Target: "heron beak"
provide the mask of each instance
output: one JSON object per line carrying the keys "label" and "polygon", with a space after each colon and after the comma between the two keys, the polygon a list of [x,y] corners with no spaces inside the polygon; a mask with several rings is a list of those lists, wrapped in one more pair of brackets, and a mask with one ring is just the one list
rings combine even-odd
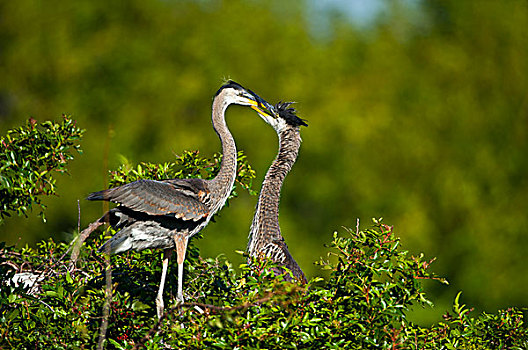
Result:
{"label": "heron beak", "polygon": [[276,118],[276,114],[274,111],[274,109],[266,108],[260,105],[257,104],[249,106],[258,113],[262,115],[270,116],[271,117]]}
{"label": "heron beak", "polygon": [[275,107],[270,104],[266,101],[251,91],[250,92],[253,96],[254,100],[250,100],[250,107],[260,114],[269,116],[275,118],[279,117],[277,111],[276,113]]}

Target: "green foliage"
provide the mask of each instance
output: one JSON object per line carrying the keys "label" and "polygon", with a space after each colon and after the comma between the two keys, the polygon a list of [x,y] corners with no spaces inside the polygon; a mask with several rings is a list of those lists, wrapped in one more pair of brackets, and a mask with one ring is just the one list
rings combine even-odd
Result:
{"label": "green foliage", "polygon": [[[429,271],[430,261],[412,256],[401,248],[392,228],[377,220],[372,228],[360,231],[347,230],[343,233],[336,233],[328,248],[328,257],[316,263],[331,274],[327,279],[315,278],[305,286],[285,282],[270,271],[270,261],[256,261],[241,265],[238,272],[226,259],[203,259],[193,244],[189,247],[193,252],[186,263],[185,282],[186,303],[178,306],[175,299],[175,273],[170,273],[165,296],[167,312],[158,324],[154,304],[161,264],[159,251],[129,252],[112,258],[113,268],[112,300],[107,337],[107,349],[126,349],[143,346],[149,349],[176,348],[251,348],[404,349],[521,349],[528,344],[528,331],[521,310],[511,308],[494,314],[485,313],[475,318],[469,317],[469,309],[460,303],[460,293],[455,300],[452,315],[448,313],[442,322],[429,328],[418,327],[407,320],[408,309],[414,305],[430,306],[421,284],[424,279],[442,280]],[[76,269],[68,269],[64,258],[68,245],[51,241],[39,243],[35,249],[2,246],[0,253],[1,282],[0,301],[1,308],[0,321],[1,346],[16,349],[39,347],[53,349],[92,348],[97,339],[101,308],[104,298],[104,258],[95,251],[105,238],[103,234],[92,239],[84,248],[84,254]],[[38,275],[40,281],[35,288],[16,287],[10,282],[15,272],[22,269]],[[170,271],[176,271],[176,263],[171,261]]]}
{"label": "green foliage", "polygon": [[6,136],[0,139],[0,223],[13,212],[19,215],[27,215],[34,204],[40,208],[40,216],[45,219],[44,212],[45,206],[39,198],[43,195],[48,196],[56,194],[56,181],[53,176],[54,172],[67,173],[66,163],[73,159],[72,148],[81,154],[79,142],[84,131],[77,127],[75,121],[68,116],[64,116],[61,123],[49,121],[39,124],[32,118],[28,120],[24,126],[8,131]]}
{"label": "green foliage", "polygon": [[468,315],[472,311],[459,303],[461,292],[456,297],[453,306],[453,316],[448,312],[443,316],[445,321],[430,328],[417,327],[405,329],[405,336],[410,339],[414,337],[415,341],[408,341],[408,349],[424,349],[428,350],[443,349],[469,349],[473,350],[488,349],[526,349],[528,345],[528,327],[523,313],[526,309],[509,308],[505,310],[500,310],[495,314],[483,313],[475,318]]}

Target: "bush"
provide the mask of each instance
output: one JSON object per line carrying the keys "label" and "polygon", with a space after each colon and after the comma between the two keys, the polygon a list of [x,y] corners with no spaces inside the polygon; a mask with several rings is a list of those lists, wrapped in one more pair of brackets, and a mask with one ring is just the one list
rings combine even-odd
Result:
{"label": "bush", "polygon": [[40,216],[45,220],[44,212],[45,206],[41,203],[40,196],[44,195],[48,196],[56,193],[55,185],[56,181],[53,177],[54,172],[67,173],[66,165],[68,161],[73,159],[71,152],[72,148],[81,154],[79,142],[84,131],[77,127],[75,121],[68,116],[63,116],[62,124],[50,121],[39,124],[31,117],[24,126],[8,131],[7,136],[0,138],[0,225],[3,221],[4,217],[9,216],[13,212],[19,215],[27,215],[34,204],[40,208]]}
{"label": "bush", "polygon": [[[283,282],[281,277],[271,274],[268,261],[240,265],[238,272],[225,258],[203,259],[191,241],[186,268],[184,285],[187,301],[184,305],[176,305],[175,293],[176,277],[170,272],[165,297],[168,302],[165,315],[158,324],[154,303],[161,270],[159,251],[130,252],[113,257],[112,301],[107,336],[108,348],[128,349],[142,345],[149,349],[176,348],[336,348],[369,349],[521,349],[527,346],[528,332],[521,310],[510,308],[492,315],[485,313],[475,318],[469,316],[469,309],[460,303],[460,293],[455,300],[452,314],[446,314],[444,321],[430,328],[416,326],[407,320],[407,313],[412,305],[431,305],[424,293],[421,281],[426,278],[445,282],[427,270],[432,261],[410,255],[399,247],[399,241],[390,227],[377,220],[373,227],[365,230],[336,233],[329,247],[328,258],[316,263],[331,273],[328,278],[315,278],[306,286]],[[1,247],[2,290],[0,294],[2,346],[22,349],[35,347],[57,349],[89,347],[96,342],[104,298],[104,258],[95,251],[105,238],[103,233],[87,243],[77,269],[69,270],[65,258],[69,245],[50,241],[39,243],[36,249]],[[32,272],[40,281],[37,290],[21,286],[15,287],[10,280],[22,268]],[[171,260],[171,272],[176,271],[176,262]]]}

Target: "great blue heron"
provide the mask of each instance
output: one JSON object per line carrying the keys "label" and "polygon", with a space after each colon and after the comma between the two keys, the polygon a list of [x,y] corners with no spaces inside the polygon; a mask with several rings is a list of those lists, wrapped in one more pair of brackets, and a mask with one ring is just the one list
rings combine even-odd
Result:
{"label": "great blue heron", "polygon": [[161,280],[156,300],[157,314],[160,318],[164,310],[163,291],[168,267],[168,263],[174,249],[176,250],[178,266],[178,299],[183,302],[183,265],[189,239],[207,225],[213,216],[225,203],[231,191],[236,177],[237,161],[237,152],[235,142],[225,122],[225,112],[230,104],[249,106],[263,117],[275,113],[272,106],[251,91],[230,80],[219,89],[214,98],[212,108],[212,124],[222,143],[223,158],[218,174],[212,180],[194,179],[174,179],[158,181],[150,180],[140,180],[117,187],[93,193],[88,196],[87,200],[102,200],[111,201],[119,205],[99,218],[99,223],[109,222],[112,227],[120,230],[98,250],[113,253],[120,253],[131,249],[139,251],[150,248],[164,249],[164,254]]}
{"label": "great blue heron", "polygon": [[[266,257],[280,266],[288,268],[296,279],[306,283],[306,278],[300,267],[290,253],[281,233],[278,217],[279,213],[279,205],[281,188],[285,178],[291,169],[297,158],[301,142],[300,131],[300,126],[308,126],[305,122],[296,115],[295,109],[290,107],[291,103],[279,103],[274,107],[279,116],[272,114],[260,114],[263,119],[275,129],[279,138],[279,151],[265,176],[259,196],[254,217],[250,230],[249,241],[247,249],[250,256],[259,258]],[[285,274],[284,279],[290,281],[292,280],[289,274]],[[285,272],[282,268],[278,273],[282,274]]]}

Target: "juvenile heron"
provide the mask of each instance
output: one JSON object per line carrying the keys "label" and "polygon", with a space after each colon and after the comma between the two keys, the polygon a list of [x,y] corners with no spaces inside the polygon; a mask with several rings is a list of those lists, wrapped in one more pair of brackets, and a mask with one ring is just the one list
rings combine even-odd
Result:
{"label": "juvenile heron", "polygon": [[93,193],[88,196],[87,200],[103,200],[118,203],[117,207],[109,211],[98,220],[99,225],[108,221],[113,228],[121,229],[98,250],[113,253],[121,253],[132,249],[139,251],[150,248],[164,249],[164,254],[161,280],[156,300],[157,314],[160,318],[164,310],[163,293],[169,259],[176,249],[178,266],[178,300],[183,301],[183,266],[188,242],[190,238],[204,228],[219,209],[223,207],[231,191],[236,177],[237,161],[237,152],[235,142],[225,122],[225,112],[229,105],[236,104],[250,107],[258,112],[261,117],[270,116],[274,113],[272,106],[251,91],[232,81],[230,81],[219,89],[214,98],[212,108],[212,125],[221,140],[223,155],[219,173],[212,180],[194,179],[172,179],[159,181],[149,180],[140,180],[117,187]]}
{"label": "juvenile heron", "polygon": [[[247,250],[251,257],[267,257],[280,266],[288,268],[295,278],[306,284],[306,278],[300,267],[290,253],[282,235],[279,224],[279,205],[281,188],[285,178],[291,169],[297,158],[301,143],[300,126],[308,126],[305,122],[296,115],[295,109],[290,107],[291,103],[281,103],[276,104],[275,109],[279,115],[259,113],[262,118],[276,130],[279,140],[279,149],[278,154],[265,176],[259,196],[254,217],[251,225]],[[284,279],[290,281],[292,280],[289,274],[285,274]],[[284,274],[285,270],[281,269],[277,273]]]}

